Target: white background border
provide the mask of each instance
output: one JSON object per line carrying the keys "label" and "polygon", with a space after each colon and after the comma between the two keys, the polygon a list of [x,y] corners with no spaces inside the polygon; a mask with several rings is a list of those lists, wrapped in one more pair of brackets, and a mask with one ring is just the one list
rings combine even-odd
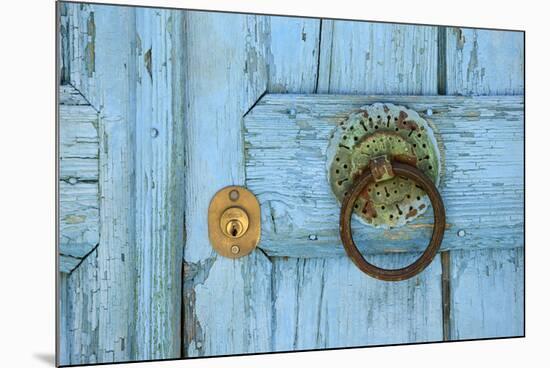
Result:
{"label": "white background border", "polygon": [[[180,7],[308,16],[516,29],[526,30],[526,107],[526,168],[527,172],[526,207],[527,229],[526,246],[527,292],[526,339],[517,339],[405,346],[269,355],[116,365],[116,367],[240,367],[335,366],[339,368],[356,366],[469,367],[487,366],[496,367],[542,366],[548,359],[549,307],[550,253],[548,215],[548,183],[550,168],[548,114],[550,85],[548,75],[550,60],[548,9],[544,8],[544,2],[460,0],[450,2],[413,0],[405,1],[300,1],[294,0],[240,1],[126,0],[111,3]],[[55,296],[54,292],[55,258],[55,196],[55,114],[54,76],[55,64],[55,4],[53,0],[4,1],[0,2],[0,125],[0,157],[1,163],[0,192],[0,339],[2,367],[24,367],[53,366],[55,346]]]}

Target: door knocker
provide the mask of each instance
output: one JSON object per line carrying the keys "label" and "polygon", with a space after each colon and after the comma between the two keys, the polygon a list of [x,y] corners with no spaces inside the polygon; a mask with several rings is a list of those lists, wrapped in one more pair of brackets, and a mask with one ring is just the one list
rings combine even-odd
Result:
{"label": "door knocker", "polygon": [[[328,176],[333,192],[342,205],[340,215],[340,237],[347,254],[362,272],[381,280],[390,281],[405,280],[418,274],[428,266],[435,256],[441,244],[445,228],[445,211],[443,202],[437,188],[440,176],[441,158],[435,137],[431,128],[416,112],[400,106],[378,103],[364,107],[348,116],[337,128],[332,137],[328,151]],[[413,263],[405,267],[397,269],[384,269],[367,262],[358,249],[353,239],[351,228],[352,213],[369,226],[387,228],[403,226],[423,214],[431,203],[433,208],[434,218],[432,237],[422,255]]]}

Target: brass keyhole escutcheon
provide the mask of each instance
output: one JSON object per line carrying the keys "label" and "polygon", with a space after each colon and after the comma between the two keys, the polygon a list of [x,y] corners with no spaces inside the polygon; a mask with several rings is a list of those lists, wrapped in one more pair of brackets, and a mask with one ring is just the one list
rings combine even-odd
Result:
{"label": "brass keyhole escutcheon", "polygon": [[225,210],[222,215],[220,221],[220,226],[224,234],[228,237],[237,239],[243,236],[247,232],[249,225],[249,219],[247,213],[242,208],[236,207],[232,207]]}
{"label": "brass keyhole escutcheon", "polygon": [[232,258],[238,258],[249,254],[258,244],[260,237],[260,208],[259,203],[254,195],[250,191],[243,187],[235,186],[229,186],[218,191],[212,198],[208,211],[208,224],[209,238],[212,246],[217,253],[225,257]]}

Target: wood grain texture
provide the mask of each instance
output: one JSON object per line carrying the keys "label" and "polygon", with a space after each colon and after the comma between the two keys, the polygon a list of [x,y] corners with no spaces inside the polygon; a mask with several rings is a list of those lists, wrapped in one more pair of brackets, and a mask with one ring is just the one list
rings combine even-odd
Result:
{"label": "wood grain texture", "polygon": [[[342,255],[338,227],[339,206],[331,192],[326,176],[326,152],[328,140],[333,129],[349,112],[363,105],[381,101],[407,106],[417,111],[433,123],[443,142],[445,158],[444,170],[440,190],[446,206],[448,229],[441,249],[497,247],[508,248],[522,246],[523,208],[523,97],[478,97],[400,96],[266,95],[245,118],[245,135],[247,186],[257,195],[261,205],[263,226],[261,247],[271,255],[306,257]],[[394,252],[419,251],[425,248],[431,232],[432,219],[428,213],[410,225],[392,230],[375,229],[357,224],[354,236],[366,252]],[[463,237],[457,234],[460,230],[464,231]]]}
{"label": "wood grain texture", "polygon": [[217,257],[208,241],[207,210],[211,198],[221,188],[230,185],[244,185],[244,150],[242,136],[242,117],[266,89],[268,77],[266,65],[269,23],[265,17],[249,15],[220,14],[201,12],[187,12],[185,24],[185,99],[188,103],[184,116],[186,128],[186,172],[185,225],[187,232],[184,257],[187,271],[184,287],[184,356],[204,356],[269,351],[271,344],[271,310],[269,306],[271,298],[271,261],[258,249],[246,257],[234,260]]}
{"label": "wood grain texture", "polygon": [[455,28],[447,28],[446,56],[447,76],[447,94],[452,95],[522,95],[524,88],[524,32],[510,31],[501,31]]}
{"label": "wood grain texture", "polygon": [[99,162],[98,114],[72,86],[61,86],[59,92],[59,208],[59,268],[61,272],[68,273],[75,269],[83,258],[95,248],[99,241],[99,188],[98,184],[99,170]]}
{"label": "wood grain texture", "polygon": [[317,82],[319,53],[320,31],[321,20],[283,17],[267,17],[269,24],[269,38],[265,45],[269,47],[267,65],[269,73],[268,90],[271,93],[310,93],[315,91]]}
{"label": "wood grain texture", "polygon": [[[491,250],[451,251],[449,268],[450,280],[450,317],[448,321],[450,339],[459,339],[512,336],[520,336],[524,334],[524,264],[523,247],[507,250],[489,249]],[[524,54],[523,33],[468,29],[448,28],[446,32],[446,94],[481,95],[523,95],[524,87]],[[513,229],[516,238],[523,239],[524,226]],[[518,121],[516,129],[520,131],[523,141],[524,125]],[[517,215],[523,217],[524,210],[522,202]],[[518,169],[524,171],[523,154]],[[487,152],[494,152],[495,146],[486,147]],[[523,193],[524,186],[522,181],[518,192]],[[501,144],[500,138],[496,143]]]}
{"label": "wood grain texture", "polygon": [[184,240],[184,216],[184,129],[183,114],[185,102],[182,98],[185,81],[183,77],[183,12],[154,9],[136,9],[136,69],[137,77],[135,111],[136,120],[135,153],[136,259],[137,275],[136,310],[137,318],[135,359],[163,359],[180,357],[181,336],[182,268]]}
{"label": "wood grain texture", "polygon": [[123,361],[139,359],[175,358],[180,356],[181,307],[181,273],[183,245],[183,129],[182,70],[179,63],[183,30],[181,12],[80,4],[62,4],[65,8],[67,71],[69,81],[99,113],[100,240],[97,249],[67,278],[61,303],[68,314],[61,329],[67,341],[60,355],[62,364],[75,364]]}
{"label": "wood grain texture", "polygon": [[99,127],[99,138],[100,227],[100,245],[68,278],[67,302],[69,313],[64,332],[68,337],[70,350],[61,353],[61,364],[76,364],[132,360],[134,355],[135,317],[135,268],[134,264],[135,248],[133,184],[134,160],[131,141],[134,134],[133,116],[131,112],[132,88],[135,84],[132,49],[134,13],[132,8],[98,6],[79,4],[63,4],[67,11],[70,83],[77,88],[100,114]]}
{"label": "wood grain texture", "polygon": [[[406,281],[390,283],[369,278],[356,268],[346,256],[329,259],[305,259],[283,258],[274,263],[274,274],[280,275],[274,280],[274,332],[273,351],[280,351],[302,349],[315,349],[429,341],[438,341],[442,340],[441,317],[441,267],[438,256],[425,271],[418,276]],[[419,254],[410,253],[397,255],[375,255],[371,261],[381,266],[390,268],[399,267],[414,260]]]}
{"label": "wood grain texture", "polygon": [[472,251],[452,251],[451,256],[451,340],[499,337],[524,335],[524,248],[519,248],[507,250],[499,250],[495,249]]}
{"label": "wood grain texture", "polygon": [[323,20],[321,44],[321,57],[319,63],[319,93],[358,94],[392,94],[396,95],[407,94],[412,95],[437,94],[437,27],[361,22]]}

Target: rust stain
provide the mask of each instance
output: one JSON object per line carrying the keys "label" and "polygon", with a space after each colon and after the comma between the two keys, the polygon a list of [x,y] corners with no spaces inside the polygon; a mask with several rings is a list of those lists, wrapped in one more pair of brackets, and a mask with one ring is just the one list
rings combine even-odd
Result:
{"label": "rust stain", "polygon": [[397,161],[417,167],[417,157],[413,155],[399,154],[395,155],[393,155],[392,158],[395,161]]}
{"label": "rust stain", "polygon": [[418,211],[416,210],[418,209],[413,209],[411,210],[406,214],[405,218],[407,219],[416,215]]}
{"label": "rust stain", "polygon": [[362,208],[362,212],[368,220],[371,220],[373,218],[377,217],[377,212],[372,201],[371,200],[367,200],[363,209]]}

